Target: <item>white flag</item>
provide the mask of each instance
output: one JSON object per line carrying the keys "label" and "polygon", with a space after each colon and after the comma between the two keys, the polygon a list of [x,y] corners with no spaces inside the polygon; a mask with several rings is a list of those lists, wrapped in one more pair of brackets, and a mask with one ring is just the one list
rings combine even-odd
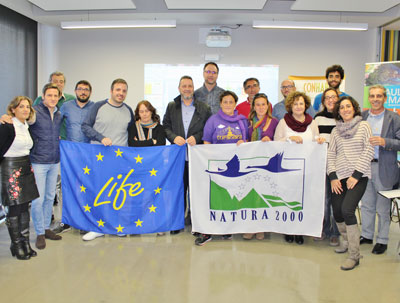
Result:
{"label": "white flag", "polygon": [[270,232],[301,235],[320,236],[324,214],[326,163],[326,156],[327,148],[326,144],[309,143],[299,144],[284,142],[265,142],[257,141],[239,145],[231,144],[198,145],[189,147],[189,180],[192,226],[193,231],[208,234],[220,234]]}

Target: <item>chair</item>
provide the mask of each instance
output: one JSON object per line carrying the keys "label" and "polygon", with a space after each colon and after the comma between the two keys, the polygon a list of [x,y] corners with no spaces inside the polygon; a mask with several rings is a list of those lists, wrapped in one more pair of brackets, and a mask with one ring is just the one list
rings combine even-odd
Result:
{"label": "chair", "polygon": [[391,221],[395,223],[398,223],[400,228],[400,214],[399,209],[398,202],[400,198],[400,189],[394,189],[396,190],[380,191],[378,193],[386,198],[390,199],[392,203],[391,212]]}

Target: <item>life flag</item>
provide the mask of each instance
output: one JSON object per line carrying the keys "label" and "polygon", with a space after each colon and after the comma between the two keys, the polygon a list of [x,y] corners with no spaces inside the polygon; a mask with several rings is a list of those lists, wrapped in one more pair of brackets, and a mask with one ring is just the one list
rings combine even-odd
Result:
{"label": "life flag", "polygon": [[184,209],[183,176],[185,157],[185,146],[181,147],[176,145],[147,147],[136,148],[79,143],[62,140],[60,144],[61,154],[61,177],[63,200],[62,221],[76,228],[87,231],[93,231],[108,234],[139,234],[161,232],[183,229],[184,225]]}
{"label": "life flag", "polygon": [[324,212],[327,144],[310,143],[298,144],[286,142],[258,142],[243,143],[239,146],[232,144],[197,145],[189,148],[190,199],[191,203],[192,227],[193,231],[208,234],[220,234],[270,232],[301,235],[317,236],[321,235]]}

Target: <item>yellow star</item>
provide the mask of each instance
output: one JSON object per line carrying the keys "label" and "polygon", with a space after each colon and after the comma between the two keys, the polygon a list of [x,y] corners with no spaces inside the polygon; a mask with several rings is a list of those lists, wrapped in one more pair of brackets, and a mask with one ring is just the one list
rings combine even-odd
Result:
{"label": "yellow star", "polygon": [[137,156],[138,157],[133,158],[136,160],[136,163],[140,163],[138,162],[142,163],[142,161],[143,157],[140,157],[139,153]]}
{"label": "yellow star", "polygon": [[153,168],[150,172],[149,170],[150,174],[150,176],[156,176],[156,174],[158,171]]}
{"label": "yellow star", "polygon": [[155,211],[157,207],[156,208],[153,204],[150,208],[149,206],[150,213],[153,212],[155,213]]}
{"label": "yellow star", "polygon": [[89,174],[87,175],[91,174],[89,173],[91,169],[90,169],[86,166],[87,167],[83,168],[84,172],[84,174]]}
{"label": "yellow star", "polygon": [[119,223],[119,225],[117,228],[116,226],[117,232],[121,232],[122,234],[123,230],[124,226],[123,228]]}
{"label": "yellow star", "polygon": [[98,227],[104,227],[105,222],[100,219],[101,220],[97,221],[98,225]]}
{"label": "yellow star", "polygon": [[157,187],[158,188],[153,191],[155,191],[155,195],[158,194],[160,194],[161,188]]}
{"label": "yellow star", "polygon": [[91,207],[87,204],[87,205],[84,206],[85,210],[85,212],[90,212]]}
{"label": "yellow star", "polygon": [[118,148],[118,150],[114,151],[116,153],[116,157],[119,157],[117,156],[122,157],[123,152]]}
{"label": "yellow star", "polygon": [[100,152],[98,153],[100,154],[96,155],[97,159],[97,161],[103,161],[104,154],[103,156]]}
{"label": "yellow star", "polygon": [[85,185],[82,185],[80,186],[81,192],[86,192],[86,187],[83,186]]}
{"label": "yellow star", "polygon": [[133,223],[136,223],[136,227],[140,226],[141,228],[142,226],[143,220],[142,222],[139,218],[138,220]]}

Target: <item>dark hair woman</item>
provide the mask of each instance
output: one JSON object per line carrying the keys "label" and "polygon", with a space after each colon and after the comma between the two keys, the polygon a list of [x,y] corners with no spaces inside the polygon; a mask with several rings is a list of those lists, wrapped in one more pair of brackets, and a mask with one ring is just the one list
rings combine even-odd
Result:
{"label": "dark hair woman", "polygon": [[[336,125],[336,121],[333,116],[333,110],[336,103],[339,99],[339,92],[334,88],[331,87],[326,89],[323,93],[321,97],[321,102],[323,109],[318,113],[316,115],[314,119],[318,126],[319,132],[321,137],[325,138],[326,142],[329,144],[330,139],[330,135],[333,129]],[[339,246],[339,238],[340,234],[337,227],[333,217],[331,198],[332,200],[332,194],[329,177],[327,175],[326,179],[325,202],[325,208],[323,224],[322,234],[320,238],[314,238],[314,240],[323,240],[327,237],[330,241],[330,246]],[[335,249],[335,252],[339,253],[343,252],[343,247],[339,247]]]}
{"label": "dark hair woman", "polygon": [[359,246],[360,244],[360,233],[355,212],[357,206],[366,189],[368,178],[371,178],[371,160],[373,159],[374,149],[369,140],[372,134],[368,122],[362,120],[361,114],[358,104],[352,97],[344,96],[339,99],[334,108],[333,114],[336,121],[336,126],[331,133],[327,159],[328,159],[327,171],[331,181],[333,213],[339,230],[343,239],[342,247],[344,248],[342,252],[346,252],[348,247],[349,254],[346,260],[342,263],[341,270],[350,270],[359,264],[360,254]]}
{"label": "dark hair woman", "polygon": [[38,254],[31,248],[29,240],[29,224],[30,220],[29,209],[29,202],[39,197],[39,195],[29,157],[30,150],[33,146],[33,142],[27,122],[34,115],[34,111],[32,107],[32,101],[28,97],[18,96],[11,101],[7,108],[8,115],[12,116],[12,124],[7,124],[0,125],[0,136],[1,140],[0,145],[1,179],[2,188],[1,195],[3,203],[8,209],[6,223],[11,240],[11,254],[21,260],[27,260]]}
{"label": "dark hair woman", "polygon": [[128,129],[128,145],[136,147],[147,146],[161,145],[165,145],[166,141],[166,135],[164,129],[160,123],[160,118],[155,109],[149,101],[145,100],[139,102],[135,110],[135,116],[136,122],[130,125]]}
{"label": "dark hair woman", "polygon": [[[222,144],[235,143],[238,145],[247,141],[248,125],[246,117],[239,114],[235,109],[238,98],[234,92],[226,91],[220,95],[220,110],[208,119],[205,125],[203,133],[203,138],[204,144]],[[206,234],[202,234],[195,240],[195,244],[201,246],[212,240],[212,235]],[[232,235],[223,235],[224,239],[228,240],[232,238]]]}

